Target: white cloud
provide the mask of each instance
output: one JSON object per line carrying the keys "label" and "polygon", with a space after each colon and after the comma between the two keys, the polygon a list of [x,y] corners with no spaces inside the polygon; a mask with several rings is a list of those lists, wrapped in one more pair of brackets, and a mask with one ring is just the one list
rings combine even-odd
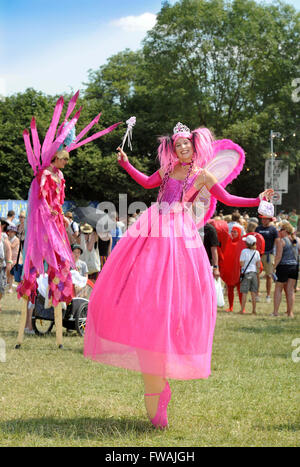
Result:
{"label": "white cloud", "polygon": [[145,32],[153,28],[156,22],[156,15],[151,13],[146,12],[138,16],[131,16],[123,17],[117,20],[112,21],[111,24],[114,26],[120,27],[123,31],[130,32],[141,31]]}
{"label": "white cloud", "polygon": [[10,95],[16,92],[23,92],[28,86],[50,94],[59,94],[64,92],[75,91],[82,88],[82,83],[88,81],[88,69],[96,70],[111,56],[127,48],[135,51],[139,48],[147,30],[151,29],[155,25],[156,15],[148,13],[139,16],[125,17],[97,28],[88,34],[77,34],[72,37],[63,38],[56,42],[49,43],[48,47],[40,51],[34,50],[34,54],[29,49],[21,57],[8,65],[1,67],[0,84],[0,95]]}

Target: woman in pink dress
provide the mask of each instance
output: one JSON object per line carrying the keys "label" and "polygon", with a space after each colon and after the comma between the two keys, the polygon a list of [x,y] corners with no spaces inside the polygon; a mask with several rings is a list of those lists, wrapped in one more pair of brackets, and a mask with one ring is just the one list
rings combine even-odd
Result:
{"label": "woman in pink dress", "polygon": [[[123,150],[118,148],[119,163],[131,177],[145,188],[160,188],[157,202],[144,212],[119,241],[108,258],[97,280],[90,299],[85,336],[84,353],[86,357],[103,363],[139,371],[143,376],[145,391],[145,403],[148,416],[155,427],[164,428],[168,425],[167,407],[171,397],[171,390],[167,379],[190,379],[207,378],[210,374],[211,351],[217,310],[213,275],[198,229],[210,216],[215,209],[216,199],[233,206],[258,206],[261,198],[247,199],[229,195],[222,186],[232,180],[240,171],[244,162],[244,152],[228,139],[215,143],[209,129],[202,128],[191,131],[180,123],[175,126],[173,137],[162,137],[158,152],[162,168],[149,177],[136,170],[129,162]],[[224,179],[213,167],[221,152],[231,149],[237,153],[235,166],[230,164],[229,171]],[[218,183],[218,178],[203,167],[211,167],[222,182]],[[223,168],[225,161],[217,166]],[[226,164],[227,155],[223,152]],[[200,209],[195,213],[195,207]]]}

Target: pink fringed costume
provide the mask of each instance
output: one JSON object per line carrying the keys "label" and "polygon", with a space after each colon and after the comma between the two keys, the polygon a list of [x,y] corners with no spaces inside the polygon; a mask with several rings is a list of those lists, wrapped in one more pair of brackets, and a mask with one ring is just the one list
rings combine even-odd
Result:
{"label": "pink fringed costume", "polygon": [[[57,130],[58,123],[63,109],[64,101],[62,97],[57,101],[52,120],[41,148],[34,117],[31,122],[32,149],[28,130],[23,131],[24,139],[28,160],[34,172],[35,177],[32,182],[29,192],[25,243],[24,247],[25,257],[22,281],[17,288],[18,298],[28,298],[33,304],[36,295],[37,283],[36,278],[45,272],[45,262],[47,266],[49,288],[49,299],[53,306],[57,306],[61,302],[69,303],[73,296],[73,288],[70,269],[73,265],[73,257],[65,228],[62,207],[65,197],[65,182],[62,172],[51,163],[53,158],[76,124],[80,115],[81,107],[72,119],[68,120],[75,107],[79,93],[78,91],[72,98],[69,103],[64,121]],[[119,123],[113,125],[83,140],[82,137],[99,121],[100,113],[71,143],[64,149],[69,152],[113,130]],[[57,211],[56,215],[51,214],[51,211]]]}
{"label": "pink fringed costume", "polygon": [[[84,355],[99,362],[168,378],[183,379],[207,378],[210,374],[211,354],[217,307],[214,281],[209,262],[198,230],[215,210],[216,198],[233,206],[258,206],[259,198],[247,199],[229,195],[223,188],[240,172],[244,163],[244,154],[241,148],[228,140],[214,142],[214,151],[206,167],[215,174],[219,182],[211,191],[214,196],[204,187],[199,193],[194,187],[194,181],[202,169],[198,167],[187,180],[183,200],[181,196],[184,181],[168,177],[161,199],[146,210],[119,241],[108,258],[97,280],[90,299],[85,336]],[[158,171],[149,177],[139,172],[128,162],[121,161],[120,165],[139,183],[146,188],[158,187],[163,182]],[[198,208],[197,220],[192,211],[197,204]]]}

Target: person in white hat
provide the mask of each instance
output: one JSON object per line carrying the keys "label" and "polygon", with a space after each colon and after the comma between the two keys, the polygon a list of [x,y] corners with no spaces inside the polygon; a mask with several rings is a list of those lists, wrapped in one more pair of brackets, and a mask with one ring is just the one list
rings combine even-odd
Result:
{"label": "person in white hat", "polygon": [[276,218],[264,215],[258,215],[261,220],[261,224],[256,228],[255,232],[260,233],[264,237],[265,243],[265,250],[261,257],[263,267],[266,277],[266,302],[271,303],[272,274],[274,273],[274,267],[275,259],[274,250],[277,250],[278,246],[279,238],[278,232],[276,228],[273,223],[276,219]]}
{"label": "person in white hat", "polygon": [[256,248],[256,239],[254,235],[249,235],[243,238],[246,244],[246,248],[242,250],[240,257],[241,273],[241,281],[240,290],[242,294],[241,313],[242,315],[244,313],[247,297],[248,292],[251,291],[252,303],[252,313],[256,315],[256,296],[258,289],[258,275],[260,268],[260,255]]}

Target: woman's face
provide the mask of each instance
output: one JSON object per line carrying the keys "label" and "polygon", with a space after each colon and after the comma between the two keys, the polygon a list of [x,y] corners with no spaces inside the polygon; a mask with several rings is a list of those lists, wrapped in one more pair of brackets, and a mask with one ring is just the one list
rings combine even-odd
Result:
{"label": "woman's face", "polygon": [[178,158],[180,162],[191,162],[194,152],[194,150],[192,142],[187,138],[178,138],[175,143],[175,151]]}
{"label": "woman's face", "polygon": [[60,169],[64,169],[68,162],[69,162],[69,158],[65,157],[66,158],[57,158],[54,160],[54,164],[56,168]]}
{"label": "woman's face", "polygon": [[279,232],[279,237],[282,238],[288,236],[288,234],[284,228],[281,228]]}

